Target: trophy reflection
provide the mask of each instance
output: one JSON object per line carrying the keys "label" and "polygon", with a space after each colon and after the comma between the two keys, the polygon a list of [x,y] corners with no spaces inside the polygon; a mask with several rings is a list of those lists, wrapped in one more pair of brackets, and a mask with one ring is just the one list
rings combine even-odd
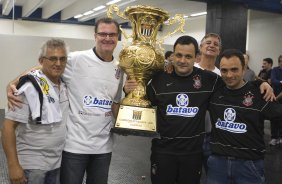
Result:
{"label": "trophy reflection", "polygon": [[[159,40],[156,39],[158,31],[163,23],[169,19],[169,13],[161,9],[148,6],[144,6],[140,5],[127,7],[125,11],[122,13],[116,5],[111,5],[108,9],[107,15],[111,18],[114,10],[118,16],[131,22],[132,28],[132,34],[131,36],[126,35],[124,31],[121,29],[126,39],[130,37],[132,38],[132,44],[129,46],[125,46],[120,53],[119,58],[119,65],[127,75],[129,79],[135,79],[138,84],[137,88],[126,96],[121,102],[118,115],[114,126],[111,131],[116,133],[133,135],[150,136],[157,136],[156,109],[152,107],[150,101],[146,97],[146,85],[152,76],[153,73],[164,69],[164,55],[161,46],[162,43],[165,38],[178,31],[183,31],[183,27],[185,23],[183,16],[177,15],[173,18],[169,20],[169,24],[173,24],[179,22],[180,26],[172,32],[171,32],[166,36]],[[158,43],[159,48],[155,48]]]}

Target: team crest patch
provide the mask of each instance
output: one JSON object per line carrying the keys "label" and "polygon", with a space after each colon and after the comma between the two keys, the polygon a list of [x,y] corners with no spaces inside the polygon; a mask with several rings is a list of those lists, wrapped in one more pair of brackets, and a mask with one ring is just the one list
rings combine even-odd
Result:
{"label": "team crest patch", "polygon": [[119,68],[115,69],[116,74],[115,72],[115,77],[116,79],[120,79],[121,75],[121,71],[120,68]]}
{"label": "team crest patch", "polygon": [[253,95],[250,91],[244,95],[244,99],[242,103],[246,106],[247,106],[247,107],[252,105],[253,103],[254,93]]}
{"label": "team crest patch", "polygon": [[193,80],[194,82],[193,87],[197,89],[201,88],[202,84],[200,75],[195,75],[194,77],[193,75]]}

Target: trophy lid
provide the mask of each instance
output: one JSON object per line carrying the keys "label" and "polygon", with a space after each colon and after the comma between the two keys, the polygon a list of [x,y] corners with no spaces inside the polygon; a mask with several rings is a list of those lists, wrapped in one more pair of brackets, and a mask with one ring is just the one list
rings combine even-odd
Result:
{"label": "trophy lid", "polygon": [[142,5],[139,5],[135,6],[130,6],[126,8],[125,13],[126,16],[134,14],[141,14],[139,13],[145,14],[149,14],[161,17],[163,17],[164,22],[165,21],[168,20],[169,16],[169,13],[166,11],[162,9],[153,7],[151,6]]}

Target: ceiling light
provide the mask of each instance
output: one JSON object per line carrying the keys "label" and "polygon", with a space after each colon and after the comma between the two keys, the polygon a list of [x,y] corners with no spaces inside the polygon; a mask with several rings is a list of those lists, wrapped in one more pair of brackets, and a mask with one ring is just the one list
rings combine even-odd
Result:
{"label": "ceiling light", "polygon": [[[106,4],[106,5],[110,5],[121,1],[122,0],[113,0],[107,3]],[[0,0],[0,1],[1,1],[2,0]]]}
{"label": "ceiling light", "polygon": [[183,18],[188,18],[189,16],[188,15],[184,15]]}
{"label": "ceiling light", "polygon": [[77,19],[83,16],[82,14],[77,14],[79,15],[77,15],[73,17]]}
{"label": "ceiling light", "polygon": [[208,13],[206,12],[199,12],[201,13],[196,13],[189,15],[192,17],[201,16],[202,15],[206,15]]}
{"label": "ceiling light", "polygon": [[98,11],[105,8],[107,6],[102,5],[100,6],[99,6],[93,9],[94,11]]}
{"label": "ceiling light", "polygon": [[82,14],[85,16],[89,15],[95,12],[91,10],[89,11],[88,11]]}

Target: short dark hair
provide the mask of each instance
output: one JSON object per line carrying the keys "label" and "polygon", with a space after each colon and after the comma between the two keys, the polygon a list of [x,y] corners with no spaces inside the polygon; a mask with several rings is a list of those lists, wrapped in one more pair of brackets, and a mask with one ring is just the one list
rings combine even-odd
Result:
{"label": "short dark hair", "polygon": [[165,59],[166,59],[172,55],[174,53],[171,51],[167,51],[165,54]]}
{"label": "short dark hair", "polygon": [[240,50],[234,49],[228,49],[224,50],[220,55],[219,58],[219,65],[223,57],[227,58],[228,59],[234,56],[239,58],[242,66],[244,69],[245,65],[245,60],[243,54]]}
{"label": "short dark hair", "polygon": [[273,64],[273,60],[270,58],[264,58],[263,61],[266,61],[269,65],[270,63],[272,67]]}
{"label": "short dark hair", "polygon": [[193,44],[195,49],[195,57],[199,51],[198,43],[197,43],[196,39],[190,36],[186,35],[183,36],[179,37],[176,41],[173,48],[174,52],[175,50],[176,45],[180,44],[181,45],[186,45]]}
{"label": "short dark hair", "polygon": [[106,18],[102,18],[96,21],[95,24],[95,28],[94,30],[96,34],[98,30],[98,27],[101,23],[112,24],[112,23],[116,25],[118,35],[120,32],[119,25],[117,21],[111,18],[105,17]]}

